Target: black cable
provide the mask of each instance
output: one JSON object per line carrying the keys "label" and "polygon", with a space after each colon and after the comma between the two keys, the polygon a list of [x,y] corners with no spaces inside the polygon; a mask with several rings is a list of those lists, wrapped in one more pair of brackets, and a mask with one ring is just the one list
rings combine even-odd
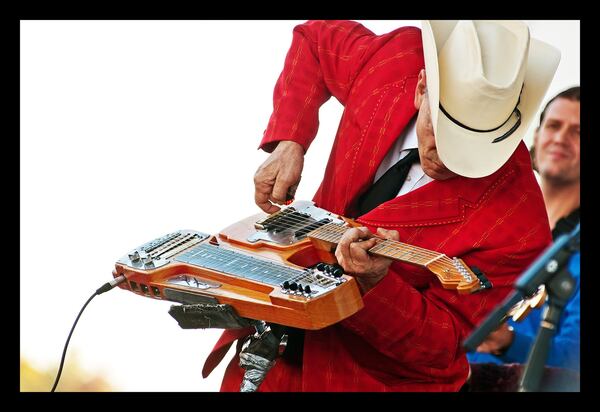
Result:
{"label": "black cable", "polygon": [[83,306],[78,315],[72,327],[65,344],[59,368],[56,379],[52,388],[50,392],[54,392],[58,384],[62,371],[65,359],[68,346],[70,340],[75,327],[77,323],[83,312],[92,299],[97,295],[104,293],[110,290],[127,279],[122,275],[109,282],[106,283],[95,291],[86,302]]}
{"label": "black cable", "polygon": [[61,360],[57,376],[53,386],[50,392],[54,392],[56,388],[61,375],[65,358],[68,345],[75,327],[83,311],[89,303],[98,293],[94,292],[84,305],[78,315],[72,327],[65,344]]}

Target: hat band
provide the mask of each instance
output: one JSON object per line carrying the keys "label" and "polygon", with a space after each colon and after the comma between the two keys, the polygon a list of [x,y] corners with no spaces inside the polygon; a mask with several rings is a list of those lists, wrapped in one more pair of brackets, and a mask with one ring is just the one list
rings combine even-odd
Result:
{"label": "hat band", "polygon": [[501,124],[497,127],[492,129],[486,130],[481,130],[472,128],[463,124],[454,118],[445,110],[440,101],[439,106],[440,110],[444,113],[447,118],[460,127],[473,132],[484,133],[492,132],[499,129],[507,123],[515,112],[517,116],[517,121],[507,132],[493,140],[492,143],[496,143],[506,139],[517,130],[521,123],[521,119],[522,115],[518,108],[520,101],[521,93],[523,89],[524,84],[521,89],[517,103],[514,109],[506,120]]}

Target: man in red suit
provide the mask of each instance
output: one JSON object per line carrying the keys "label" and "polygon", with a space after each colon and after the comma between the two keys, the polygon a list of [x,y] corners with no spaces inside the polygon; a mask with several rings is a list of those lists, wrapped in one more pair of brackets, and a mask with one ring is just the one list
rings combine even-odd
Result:
{"label": "man in red suit", "polygon": [[[354,21],[310,21],[295,27],[292,44],[274,92],[274,108],[260,147],[271,154],[255,174],[255,203],[268,214],[276,211],[292,195],[300,180],[304,156],[317,132],[319,107],[333,95],[345,108],[321,186],[313,199],[318,207],[355,219],[365,227],[346,231],[335,254],[346,273],[356,277],[363,295],[364,308],[336,325],[302,334],[299,357],[278,359],[258,389],[262,391],[459,391],[470,373],[461,341],[509,293],[515,280],[551,241],[542,195],[533,174],[529,154],[522,139],[552,79],[560,56],[554,48],[530,37],[527,27],[520,22],[424,21],[421,29],[407,26],[379,36]],[[373,233],[461,258],[470,266],[477,266],[490,280],[494,287],[471,295],[458,295],[456,291],[444,289],[435,276],[425,269],[367,255],[366,250],[373,246]],[[208,375],[239,334],[226,330],[206,362],[203,373]],[[244,371],[236,355],[227,368],[221,390],[238,392]],[[397,189],[389,173],[411,152],[415,154],[416,163],[406,165]],[[393,194],[381,198],[380,190],[391,187]]]}

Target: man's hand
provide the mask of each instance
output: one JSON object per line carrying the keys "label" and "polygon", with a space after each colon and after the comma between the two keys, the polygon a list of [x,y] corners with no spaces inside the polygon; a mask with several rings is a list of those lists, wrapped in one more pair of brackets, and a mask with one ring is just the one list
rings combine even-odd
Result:
{"label": "man's hand", "polygon": [[489,334],[485,341],[480,344],[477,349],[477,352],[488,353],[495,355],[500,355],[507,350],[507,348],[511,345],[514,338],[514,333],[511,327],[507,323],[503,323],[498,329],[493,332]]}
{"label": "man's hand", "polygon": [[288,195],[293,196],[301,178],[301,173],[303,168],[304,156],[304,148],[299,144],[292,141],[280,141],[266,161],[259,167],[254,176],[255,192],[255,203],[264,211],[270,214],[279,211],[280,208],[270,203],[285,204]]}
{"label": "man's hand", "polygon": [[[338,244],[335,254],[338,262],[342,267],[346,273],[355,277],[363,293],[365,293],[376,285],[387,273],[389,267],[393,261],[392,259],[370,255],[366,252],[371,248],[376,245],[377,240],[371,232],[365,227],[348,229],[343,235]],[[378,228],[377,235],[386,239],[395,240],[399,240],[399,235],[397,231]]]}

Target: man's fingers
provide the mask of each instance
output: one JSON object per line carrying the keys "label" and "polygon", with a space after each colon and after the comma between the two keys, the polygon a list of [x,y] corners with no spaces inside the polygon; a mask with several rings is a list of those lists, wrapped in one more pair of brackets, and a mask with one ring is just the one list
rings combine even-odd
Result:
{"label": "man's fingers", "polygon": [[476,350],[477,352],[486,353],[490,353],[490,349],[488,345],[484,342],[478,346]]}
{"label": "man's fingers", "polygon": [[261,209],[267,213],[273,213],[279,210],[279,208],[271,204],[269,200],[273,189],[273,185],[275,181],[275,175],[271,172],[269,167],[264,164],[259,167],[254,176],[255,194],[255,202]]}
{"label": "man's fingers", "polygon": [[287,200],[293,197],[302,173],[304,157],[304,148],[296,142],[283,140],[279,142],[269,157],[258,169],[254,176],[255,192],[255,201],[260,208],[268,212],[273,212],[281,209],[276,206],[269,203],[286,204]]}
{"label": "man's fingers", "polygon": [[258,206],[261,209],[265,212],[269,214],[275,213],[276,212],[280,210],[281,209],[277,206],[273,204],[267,199],[266,203],[265,201],[258,200],[256,196],[255,197],[255,202]]}
{"label": "man's fingers", "polygon": [[335,254],[339,264],[348,272],[352,272],[358,269],[356,266],[362,260],[368,259],[366,251],[375,245],[376,239],[370,239],[363,242],[359,240],[372,236],[368,229],[363,227],[349,229],[345,232],[339,242]]}
{"label": "man's fingers", "polygon": [[368,250],[373,247],[376,243],[375,239],[371,239],[364,241],[354,242],[350,244],[350,258],[352,263],[357,266],[363,266],[369,261]]}
{"label": "man's fingers", "polygon": [[399,232],[396,230],[389,230],[381,228],[378,228],[376,232],[379,236],[385,239],[398,241],[399,239]]}
{"label": "man's fingers", "polygon": [[368,236],[368,229],[361,227],[357,228],[352,228],[346,231],[342,236],[339,242],[340,245],[349,246],[353,242],[355,242]]}
{"label": "man's fingers", "polygon": [[366,256],[366,252],[374,246],[375,246],[377,242],[375,238],[372,238],[367,240],[354,242],[350,244],[350,250],[353,255]]}
{"label": "man's fingers", "polygon": [[338,244],[335,251],[335,255],[338,262],[344,269],[345,270],[349,270],[346,266],[346,259],[348,259],[350,255],[349,246],[350,246],[350,242],[344,241],[342,236],[342,238]]}
{"label": "man's fingers", "polygon": [[276,212],[280,210],[280,208],[272,204],[269,200],[270,194],[270,190],[268,190],[269,186],[265,184],[257,184],[255,187],[255,203],[265,212],[270,214]]}
{"label": "man's fingers", "polygon": [[288,198],[288,193],[294,194],[298,184],[298,182],[286,177],[278,176],[273,187],[273,190],[271,195],[271,199],[276,202],[282,204],[286,202]]}

